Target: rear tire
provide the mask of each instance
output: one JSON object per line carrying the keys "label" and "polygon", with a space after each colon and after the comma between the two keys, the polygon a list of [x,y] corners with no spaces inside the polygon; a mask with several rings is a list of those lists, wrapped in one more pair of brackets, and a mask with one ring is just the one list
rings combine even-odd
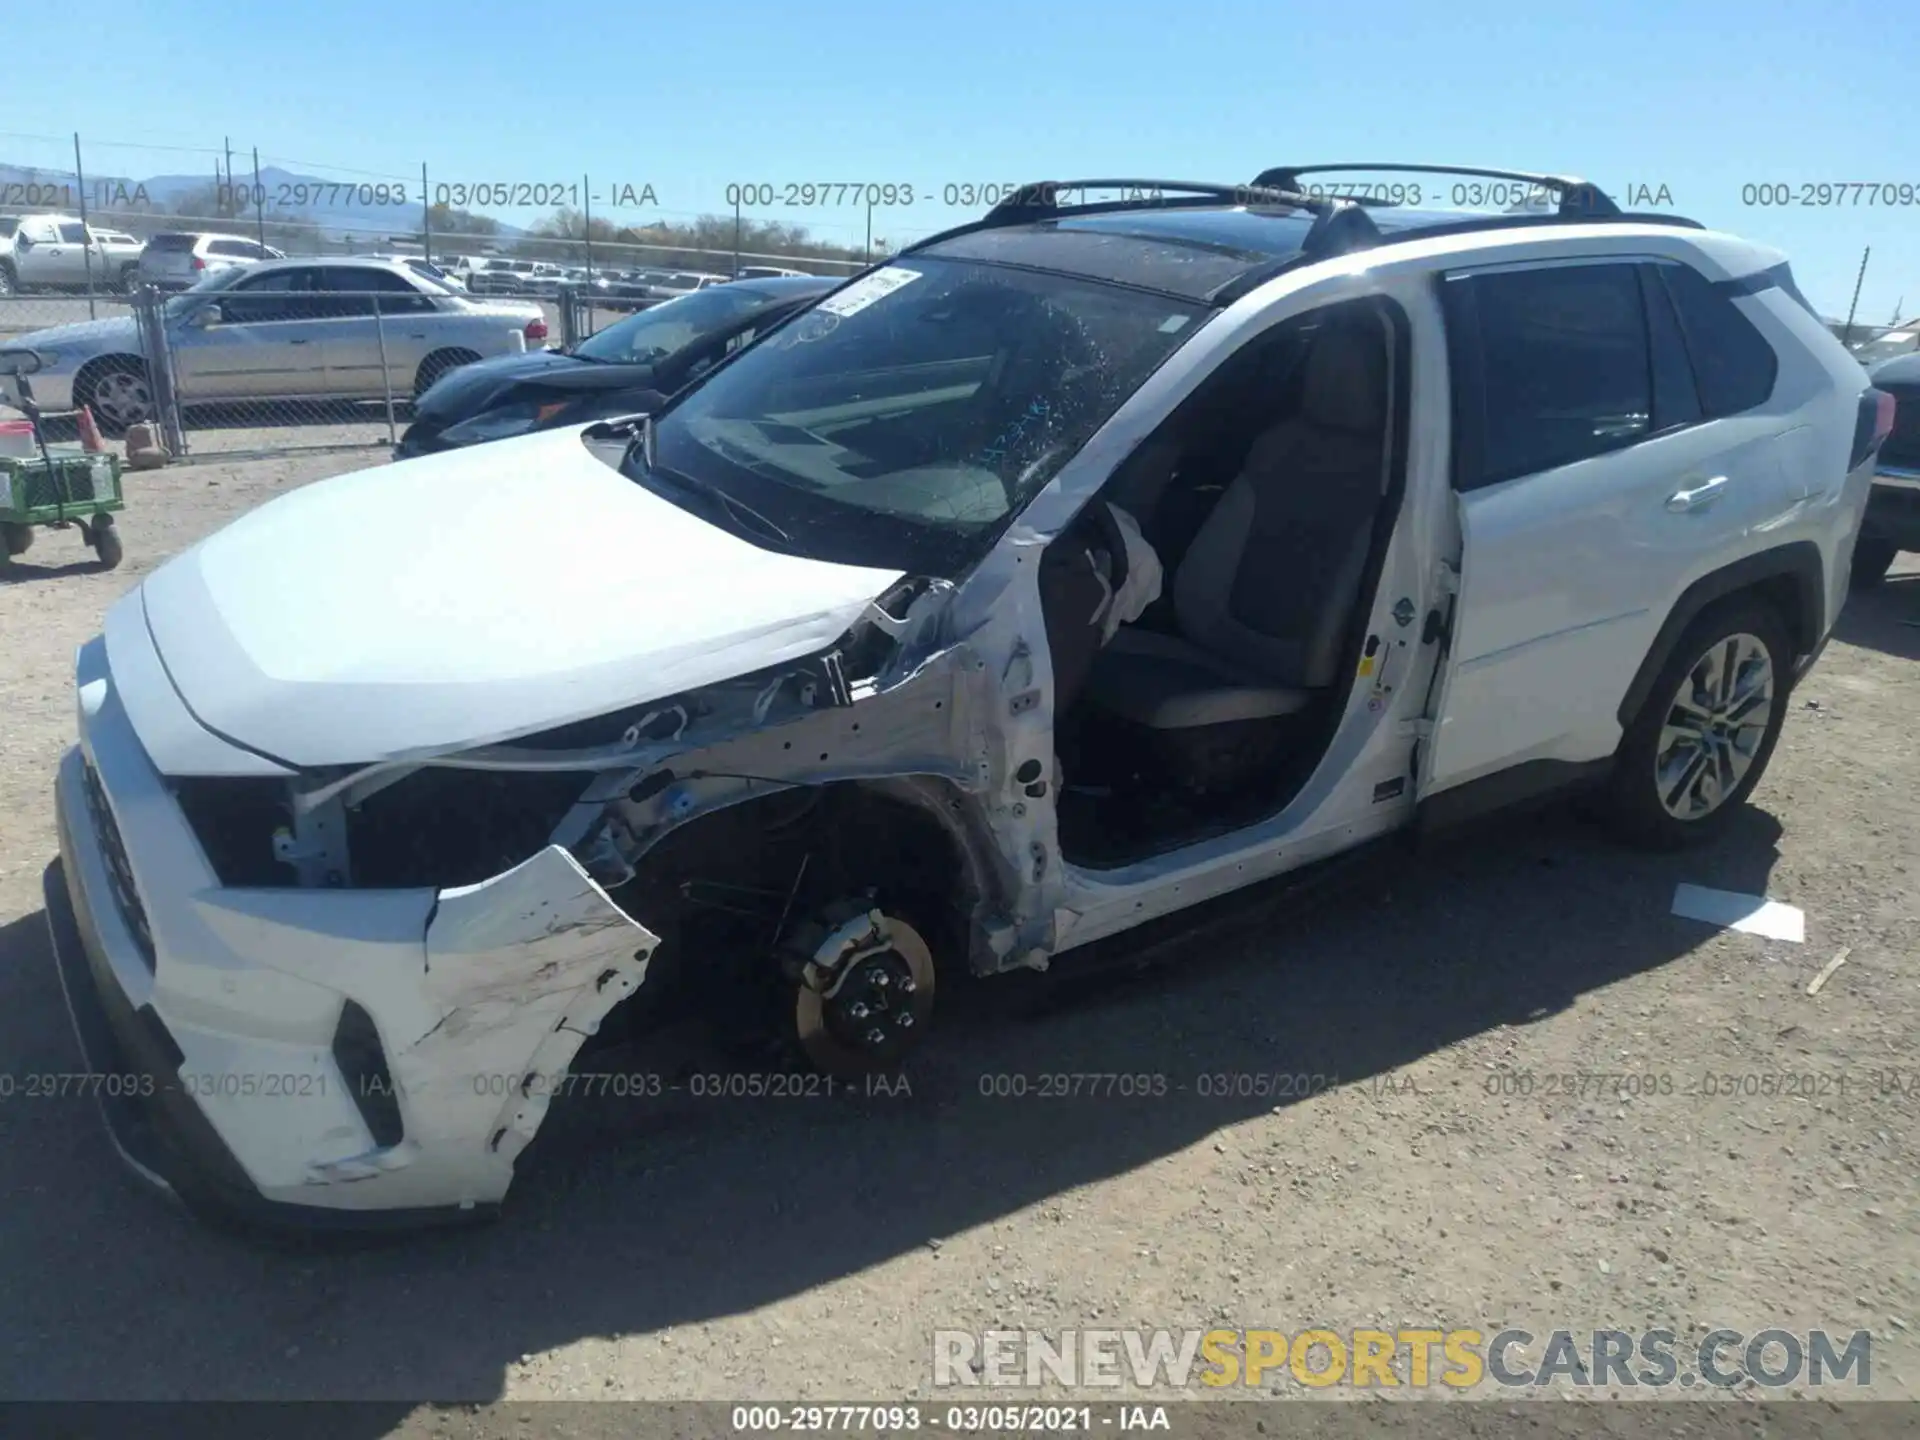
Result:
{"label": "rear tire", "polygon": [[1877,588],[1884,580],[1898,552],[1898,547],[1885,540],[1861,538],[1856,544],[1850,574],[1850,588],[1861,591]]}
{"label": "rear tire", "polygon": [[0,264],[0,296],[10,296],[19,292],[16,278],[10,265]]}
{"label": "rear tire", "polygon": [[24,554],[31,548],[35,538],[35,528],[30,525],[10,522],[0,523],[0,560]]}
{"label": "rear tire", "polygon": [[482,357],[473,352],[464,350],[443,350],[431,353],[423,360],[416,374],[414,398],[417,403],[433,385],[448,372],[477,361]]}
{"label": "rear tire", "polygon": [[1735,596],[1705,611],[1685,630],[1623,737],[1604,794],[1606,816],[1622,839],[1650,849],[1671,850],[1707,841],[1725,829],[1765,772],[1785,715],[1794,649],[1776,609],[1755,597]]}

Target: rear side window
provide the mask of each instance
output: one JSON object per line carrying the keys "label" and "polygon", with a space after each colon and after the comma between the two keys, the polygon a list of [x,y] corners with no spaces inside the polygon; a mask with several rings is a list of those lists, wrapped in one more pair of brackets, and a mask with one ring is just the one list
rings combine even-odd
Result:
{"label": "rear side window", "polygon": [[85,244],[89,243],[89,236],[85,225],[78,223],[67,223],[59,225],[59,237],[64,243]]}
{"label": "rear side window", "polygon": [[1636,267],[1630,264],[1549,267],[1467,277],[1447,284],[1448,312],[1457,380],[1465,373],[1467,384],[1457,386],[1462,436],[1456,484],[1472,488],[1551,469],[1628,446],[1652,432],[1653,401],[1649,338]]}
{"label": "rear side window", "polygon": [[1701,403],[1709,418],[1736,414],[1765,403],[1773,391],[1779,362],[1771,346],[1728,296],[1721,294],[1703,275],[1682,263],[1654,267],[1672,298],[1678,314],[1697,381]]}
{"label": "rear side window", "polygon": [[1653,429],[1656,434],[1701,422],[1704,416],[1691,363],[1677,315],[1667,291],[1655,271],[1660,267],[1648,264],[1639,267],[1649,327],[1653,375]]}
{"label": "rear side window", "polygon": [[372,316],[377,312],[388,316],[406,313],[431,313],[434,309],[431,299],[398,274],[371,267],[327,267],[324,271],[323,289],[340,294],[337,313]]}

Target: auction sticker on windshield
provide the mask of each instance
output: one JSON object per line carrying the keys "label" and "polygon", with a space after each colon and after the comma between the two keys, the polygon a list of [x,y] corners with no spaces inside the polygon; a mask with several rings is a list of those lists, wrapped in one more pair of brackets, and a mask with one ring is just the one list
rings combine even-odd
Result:
{"label": "auction sticker on windshield", "polygon": [[844,317],[855,314],[895,291],[922,277],[922,273],[902,267],[887,266],[835,293],[819,303],[816,310]]}

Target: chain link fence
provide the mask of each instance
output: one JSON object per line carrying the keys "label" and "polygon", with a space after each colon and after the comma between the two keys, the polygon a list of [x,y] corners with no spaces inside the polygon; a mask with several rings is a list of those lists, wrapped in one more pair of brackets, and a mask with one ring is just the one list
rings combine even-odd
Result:
{"label": "chain link fence", "polygon": [[279,268],[247,286],[166,295],[148,286],[118,300],[86,299],[34,295],[0,297],[0,345],[28,344],[52,357],[31,383],[53,438],[71,436],[80,406],[88,406],[105,437],[117,440],[134,423],[153,422],[175,458],[194,459],[320,450],[391,449],[411,418],[413,403],[435,380],[467,363],[547,347],[560,333],[558,304],[520,297],[469,297],[412,287],[403,276],[380,267],[319,266]]}
{"label": "chain link fence", "polygon": [[[667,301],[690,272],[597,271],[554,280],[550,294],[528,293],[517,277],[480,293],[460,292],[419,278],[405,264],[331,263],[317,256],[310,265],[278,264],[252,280],[168,294],[136,283],[129,294],[0,294],[0,345],[28,344],[52,357],[31,382],[51,439],[73,439],[80,407],[88,407],[108,440],[118,440],[134,423],[151,422],[174,459],[188,460],[331,450],[389,452],[413,419],[414,403],[438,378],[473,361],[577,343],[628,316]],[[9,383],[0,381],[0,417],[11,418],[17,409]]]}
{"label": "chain link fence", "polygon": [[[26,346],[61,357],[55,346],[62,336],[107,332],[118,341],[128,356],[144,368],[148,352],[141,332],[135,296],[107,294],[25,294],[0,292],[0,349]],[[35,399],[44,414],[48,440],[73,440],[76,436],[76,415],[65,385],[56,378],[44,382],[37,376],[30,379]],[[16,420],[22,416],[16,380],[0,379],[0,420]]]}

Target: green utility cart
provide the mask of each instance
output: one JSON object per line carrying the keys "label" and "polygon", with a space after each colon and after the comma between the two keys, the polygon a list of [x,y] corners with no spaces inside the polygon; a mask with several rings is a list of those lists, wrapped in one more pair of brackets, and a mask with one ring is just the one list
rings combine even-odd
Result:
{"label": "green utility cart", "polygon": [[49,446],[46,455],[30,459],[0,457],[0,567],[31,547],[37,526],[78,527],[85,542],[95,551],[102,566],[111,569],[119,564],[123,551],[112,512],[124,509],[119,458],[110,454],[88,453],[75,446]]}
{"label": "green utility cart", "polygon": [[45,357],[30,349],[0,348],[0,378],[12,378],[16,403],[31,425],[34,456],[0,455],[0,570],[33,544],[36,527],[77,528],[104,568],[116,567],[124,555],[112,513],[124,508],[120,462],[116,456],[75,445],[47,445],[27,376],[42,367]]}

